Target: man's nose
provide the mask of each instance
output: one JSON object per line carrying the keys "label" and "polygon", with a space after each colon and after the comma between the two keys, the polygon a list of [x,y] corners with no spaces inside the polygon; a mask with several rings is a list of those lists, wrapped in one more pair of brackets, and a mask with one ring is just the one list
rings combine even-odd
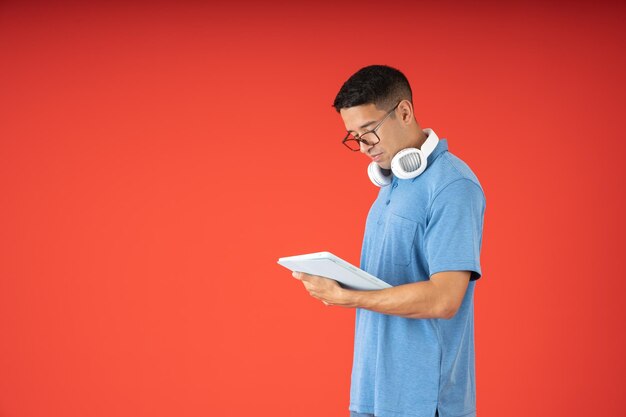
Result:
{"label": "man's nose", "polygon": [[360,148],[360,152],[365,153],[363,154],[368,154],[368,151],[375,145],[370,145],[363,142],[359,142]]}

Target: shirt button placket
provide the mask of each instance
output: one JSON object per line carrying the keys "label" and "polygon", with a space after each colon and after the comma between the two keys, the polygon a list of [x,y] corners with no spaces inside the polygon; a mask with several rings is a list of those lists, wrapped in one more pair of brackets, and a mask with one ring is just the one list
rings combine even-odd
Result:
{"label": "shirt button placket", "polygon": [[389,193],[385,202],[385,207],[381,213],[381,214],[378,221],[377,222],[378,225],[382,225],[384,222],[386,207],[390,205],[391,199],[391,195],[393,191],[397,186],[397,181],[393,180],[390,189],[389,188]]}
{"label": "shirt button placket", "polygon": [[389,205],[391,201],[391,194],[392,194],[394,189],[397,188],[398,184],[396,179],[394,179],[393,181],[392,179],[392,184],[391,189],[389,195],[389,197],[386,201],[385,205]]}

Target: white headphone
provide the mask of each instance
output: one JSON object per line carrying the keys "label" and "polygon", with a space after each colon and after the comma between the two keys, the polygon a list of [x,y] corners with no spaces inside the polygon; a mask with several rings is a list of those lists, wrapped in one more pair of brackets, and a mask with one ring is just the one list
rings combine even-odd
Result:
{"label": "white headphone", "polygon": [[[435,149],[439,141],[439,139],[432,129],[423,129],[424,133],[428,136],[421,148],[407,148],[400,151],[392,158],[391,165],[391,172],[400,179],[410,179],[418,176],[425,171],[427,164],[427,158]],[[388,170],[384,170],[375,162],[371,162],[368,167],[368,174],[370,179],[376,186],[381,187],[388,186],[391,182],[391,175]],[[386,175],[384,171],[388,171]]]}

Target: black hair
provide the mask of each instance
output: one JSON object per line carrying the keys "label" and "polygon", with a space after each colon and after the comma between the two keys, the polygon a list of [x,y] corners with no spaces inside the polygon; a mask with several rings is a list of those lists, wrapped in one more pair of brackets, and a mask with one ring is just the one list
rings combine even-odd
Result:
{"label": "black hair", "polygon": [[343,84],[334,101],[333,106],[338,112],[342,109],[365,104],[374,104],[379,108],[388,110],[402,100],[406,99],[412,102],[412,93],[411,88],[407,79],[402,72],[394,68],[383,65],[373,65],[362,68],[354,74]]}

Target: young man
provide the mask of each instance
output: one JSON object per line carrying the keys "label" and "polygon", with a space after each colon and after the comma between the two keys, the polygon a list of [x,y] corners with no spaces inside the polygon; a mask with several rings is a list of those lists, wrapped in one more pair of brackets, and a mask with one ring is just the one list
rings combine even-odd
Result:
{"label": "young man", "polygon": [[422,129],[415,119],[411,89],[405,76],[396,69],[379,65],[362,68],[343,84],[334,102],[348,132],[343,141],[344,145],[372,159],[369,169],[371,181],[381,187],[367,218],[361,258],[361,268],[394,286],[387,289],[375,291],[355,291],[342,288],[333,280],[295,272],[311,295],[325,304],[357,308],[350,406],[351,416],[402,417],[471,417],[476,415],[473,304],[474,286],[481,273],[479,258],[481,245],[485,198],[479,181],[467,165],[448,151],[448,144],[429,129]]}

